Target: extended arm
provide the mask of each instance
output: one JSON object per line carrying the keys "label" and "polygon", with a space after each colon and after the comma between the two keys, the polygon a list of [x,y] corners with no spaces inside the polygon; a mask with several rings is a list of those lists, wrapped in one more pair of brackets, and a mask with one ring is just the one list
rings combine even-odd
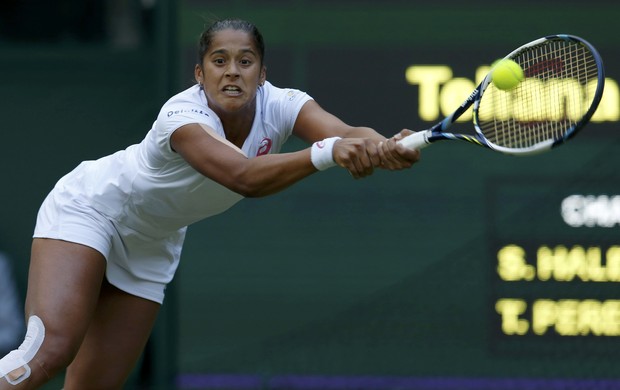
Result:
{"label": "extended arm", "polygon": [[307,142],[314,142],[329,137],[338,136],[344,138],[334,145],[333,155],[336,163],[349,170],[354,177],[362,177],[371,174],[374,168],[378,167],[393,170],[408,168],[419,159],[419,152],[415,150],[408,150],[395,142],[411,132],[405,129],[388,140],[372,128],[351,126],[345,123],[337,117],[324,110],[314,101],[308,101],[301,110],[295,123],[294,134]]}
{"label": "extended arm", "polygon": [[[197,171],[245,197],[257,197],[269,195],[280,191],[317,171],[311,161],[309,148],[295,152],[260,156],[249,159],[237,148],[220,137],[211,129],[199,124],[188,124],[176,130],[171,137],[171,146],[178,153]],[[315,101],[309,101],[302,108],[297,118],[293,131],[295,135],[308,142],[314,142],[336,136],[344,138],[334,143],[333,156],[335,162],[348,170],[356,178],[367,176],[373,172],[374,167],[380,166],[392,169],[400,169],[411,166],[418,158],[418,152],[409,150],[387,140],[371,128],[349,126],[336,117],[326,112]]]}
{"label": "extended arm", "polygon": [[174,150],[178,153],[195,169],[202,174],[232,190],[246,197],[257,197],[269,195],[280,191],[317,171],[310,161],[310,149],[305,149],[297,152],[260,156],[250,159],[243,155],[239,149],[228,143],[208,128],[204,128],[198,124],[189,124],[178,129],[171,135],[171,144]]}

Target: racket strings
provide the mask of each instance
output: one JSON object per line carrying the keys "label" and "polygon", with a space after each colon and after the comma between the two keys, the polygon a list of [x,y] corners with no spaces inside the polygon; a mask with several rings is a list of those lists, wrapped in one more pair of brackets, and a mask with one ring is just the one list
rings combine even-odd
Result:
{"label": "racket strings", "polygon": [[586,46],[578,42],[568,40],[559,39],[546,41],[516,53],[511,59],[519,64],[524,71],[525,79],[512,90],[502,91],[491,85],[484,91],[477,109],[477,118],[478,128],[489,142],[498,146],[516,149],[529,148],[540,143],[562,139],[575,127],[592,105],[599,72],[595,58]]}

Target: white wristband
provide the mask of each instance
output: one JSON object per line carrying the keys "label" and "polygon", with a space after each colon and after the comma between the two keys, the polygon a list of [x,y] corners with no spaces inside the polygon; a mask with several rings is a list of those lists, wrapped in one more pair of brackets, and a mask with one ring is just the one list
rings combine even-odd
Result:
{"label": "white wristband", "polygon": [[334,143],[342,137],[331,137],[314,143],[311,148],[311,162],[320,172],[336,165],[336,163],[333,158],[333,149]]}

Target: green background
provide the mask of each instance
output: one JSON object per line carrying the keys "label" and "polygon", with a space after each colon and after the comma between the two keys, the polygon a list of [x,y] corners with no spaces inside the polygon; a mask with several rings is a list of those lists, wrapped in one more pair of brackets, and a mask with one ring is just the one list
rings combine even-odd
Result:
{"label": "green background", "polygon": [[[618,378],[618,338],[510,337],[500,334],[494,303],[498,297],[559,297],[620,299],[618,285],[505,283],[496,276],[495,249],[512,241],[620,244],[620,227],[573,230],[559,222],[559,198],[572,193],[620,195],[620,139],[617,122],[591,124],[574,141],[550,153],[524,158],[500,155],[460,143],[443,143],[424,151],[422,161],[409,172],[381,172],[357,182],[339,168],[320,173],[273,197],[245,200],[228,212],[190,227],[179,272],[170,290],[142,368],[128,387],[172,388],[171,382],[184,375],[252,375],[265,381],[278,376],[498,378]],[[192,84],[196,38],[211,19],[236,16],[256,22],[267,42],[268,79],[277,85],[304,89],[324,107],[353,125],[366,124],[389,136],[405,127],[417,130],[430,126],[417,118],[418,87],[406,84],[403,71],[412,64],[449,64],[457,77],[473,78],[476,68],[541,35],[566,32],[585,37],[601,51],[609,78],[620,79],[620,37],[612,31],[620,16],[620,5],[612,2],[532,1],[509,2],[327,1],[186,1],[159,1],[144,27],[149,34],[137,47],[118,49],[104,37],[85,41],[63,35],[52,41],[42,39],[51,27],[27,18],[29,37],[9,36],[0,41],[0,82],[3,146],[0,248],[12,255],[18,285],[24,295],[30,239],[38,206],[56,180],[81,161],[101,157],[142,139],[166,98]],[[287,151],[306,147],[301,142],[290,140]]]}

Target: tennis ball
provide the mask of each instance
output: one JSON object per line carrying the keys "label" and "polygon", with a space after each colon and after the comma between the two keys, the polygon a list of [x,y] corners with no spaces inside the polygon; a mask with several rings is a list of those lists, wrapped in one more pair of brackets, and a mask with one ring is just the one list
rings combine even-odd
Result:
{"label": "tennis ball", "polygon": [[507,59],[502,59],[495,62],[492,66],[492,74],[491,76],[493,84],[500,90],[509,90],[515,88],[520,82],[524,80],[524,74],[523,70],[515,61]]}

